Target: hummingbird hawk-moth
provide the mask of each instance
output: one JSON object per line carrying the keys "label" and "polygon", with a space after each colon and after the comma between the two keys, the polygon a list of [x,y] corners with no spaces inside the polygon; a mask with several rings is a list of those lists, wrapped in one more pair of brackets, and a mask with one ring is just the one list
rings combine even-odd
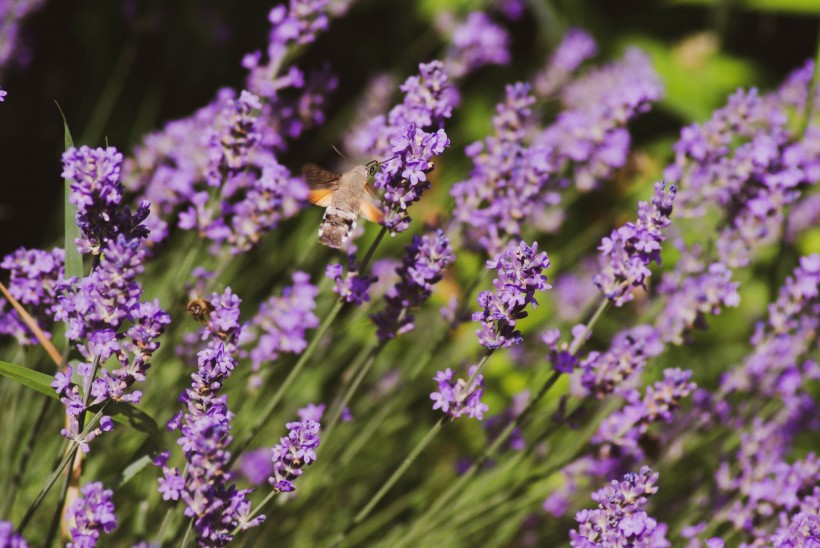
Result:
{"label": "hummingbird hawk-moth", "polygon": [[382,223],[384,219],[379,201],[368,183],[370,164],[357,166],[344,174],[339,174],[310,163],[303,166],[303,174],[310,190],[308,199],[311,203],[326,208],[318,234],[320,243],[335,248],[340,248],[356,227],[359,215],[374,223]]}

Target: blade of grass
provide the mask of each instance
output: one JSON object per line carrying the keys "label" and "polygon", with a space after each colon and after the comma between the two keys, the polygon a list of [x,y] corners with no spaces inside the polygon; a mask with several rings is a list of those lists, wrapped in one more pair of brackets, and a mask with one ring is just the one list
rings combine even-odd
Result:
{"label": "blade of grass", "polygon": [[[75,277],[79,279],[83,277],[83,266],[81,254],[78,252],[74,243],[80,236],[79,226],[76,223],[77,208],[69,200],[71,192],[70,186],[72,179],[64,179],[64,231],[65,263],[65,274],[66,278]],[[64,146],[66,150],[74,146],[73,140],[68,126],[66,118],[59,104],[55,102],[63,120],[64,130]]]}

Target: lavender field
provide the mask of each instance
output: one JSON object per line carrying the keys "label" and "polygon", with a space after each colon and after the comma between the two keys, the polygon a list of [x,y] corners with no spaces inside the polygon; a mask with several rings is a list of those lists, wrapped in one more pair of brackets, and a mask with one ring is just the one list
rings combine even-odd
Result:
{"label": "lavender field", "polygon": [[68,546],[328,546],[820,547],[820,5],[813,0],[683,0],[626,2],[551,0],[312,0],[221,2],[0,0],[0,153],[3,164],[0,228],[0,548]]}

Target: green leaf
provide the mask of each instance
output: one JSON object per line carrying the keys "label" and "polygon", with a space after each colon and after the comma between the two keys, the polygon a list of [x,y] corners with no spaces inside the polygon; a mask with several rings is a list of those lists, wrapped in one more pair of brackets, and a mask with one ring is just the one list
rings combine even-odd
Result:
{"label": "green leaf", "polygon": [[57,394],[50,385],[54,378],[41,372],[35,371],[28,368],[2,361],[0,361],[0,375],[4,376],[11,379],[20,384],[52,398],[57,399]]}
{"label": "green leaf", "polygon": [[[65,273],[66,277],[75,277],[79,279],[83,277],[83,266],[82,257],[76,248],[75,240],[80,237],[80,231],[76,221],[77,207],[70,203],[69,199],[71,192],[70,186],[72,179],[64,179],[64,236],[65,258]],[[74,146],[72,137],[67,122],[66,118],[58,103],[57,107],[62,117],[64,125],[64,146],[66,150]]]}
{"label": "green leaf", "polygon": [[[733,8],[743,9],[753,11],[758,11],[777,12],[804,15],[820,15],[820,3],[816,0],[735,0],[728,5]],[[714,7],[725,0],[671,0],[669,4],[676,5],[697,5]]]}
{"label": "green leaf", "polygon": [[140,446],[131,458],[128,463],[120,472],[114,486],[118,488],[127,483],[147,466],[152,464],[153,456],[157,451],[157,445],[149,438]]}
{"label": "green leaf", "polygon": [[[148,436],[153,444],[158,445],[161,439],[161,434],[156,422],[151,416],[131,404],[122,402],[115,402],[108,405],[105,412],[116,422],[128,426]],[[52,376],[18,365],[0,361],[0,375],[8,378],[24,386],[54,399],[60,399],[50,384],[54,380]],[[90,410],[95,411],[99,406],[91,406]]]}

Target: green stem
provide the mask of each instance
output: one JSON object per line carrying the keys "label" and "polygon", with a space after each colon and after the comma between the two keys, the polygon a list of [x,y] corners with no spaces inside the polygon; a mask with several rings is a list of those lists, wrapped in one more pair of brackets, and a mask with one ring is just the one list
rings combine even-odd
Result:
{"label": "green stem", "polygon": [[54,513],[49,529],[46,541],[44,546],[52,546],[55,537],[59,528],[64,510],[65,501],[72,479],[72,472],[76,458],[76,450],[67,467],[67,472],[64,479],[61,491],[60,499]]}
{"label": "green stem", "polygon": [[354,378],[350,384],[336,407],[324,433],[323,440],[326,444],[327,439],[339,420],[344,410],[348,404],[375,362],[383,347],[384,347],[384,342],[372,347],[366,358],[356,373]]}
{"label": "green stem", "polygon": [[193,519],[191,519],[188,523],[188,528],[187,526],[186,531],[181,544],[181,548],[186,548],[187,545],[190,539],[191,534],[193,527]]}
{"label": "green stem", "polygon": [[[278,491],[272,490],[252,511],[246,518],[246,522],[250,522],[279,492]],[[243,525],[239,525],[231,532],[231,536],[235,536],[242,531]]]}
{"label": "green stem", "polygon": [[431,443],[443,426],[448,417],[444,416],[438,420],[425,436],[416,446],[367,504],[354,518],[345,530],[337,536],[332,543],[333,546],[340,544],[351,531],[364,521],[373,509],[390,490],[403,475],[425,448]]}

